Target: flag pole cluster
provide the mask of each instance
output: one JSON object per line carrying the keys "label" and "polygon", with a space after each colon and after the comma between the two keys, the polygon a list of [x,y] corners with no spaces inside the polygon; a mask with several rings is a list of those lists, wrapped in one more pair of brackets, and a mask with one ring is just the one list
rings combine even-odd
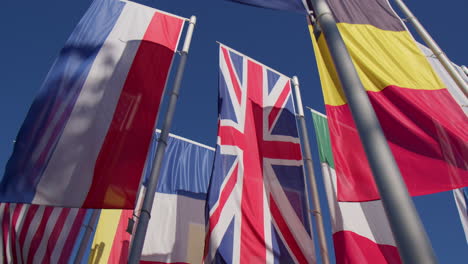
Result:
{"label": "flag pole cluster", "polygon": [[[216,149],[169,133],[196,19],[187,19],[126,0],[94,0],[56,59],[18,134],[13,152],[0,183],[0,260],[6,263],[127,263],[317,263],[309,209],[321,212],[297,78],[293,78],[299,110],[295,110],[290,78],[223,44],[219,44],[218,129]],[[387,0],[230,0],[249,5],[291,11],[307,15],[321,81],[327,116],[312,110],[325,190],[330,211],[336,263],[434,263],[435,257],[410,197],[455,189],[454,196],[468,237],[467,193],[468,179],[467,115],[462,108],[466,103],[466,83],[454,78],[465,91],[456,89],[452,70],[441,70],[450,61],[429,59],[427,48],[416,43]],[[162,130],[153,133],[170,71],[183,29],[188,20],[188,26]],[[329,263],[321,216],[316,218],[323,263]],[[298,116],[301,127],[302,147],[297,125]],[[304,171],[304,159],[308,168],[309,182]],[[308,184],[311,189],[313,202],[309,203]]]}

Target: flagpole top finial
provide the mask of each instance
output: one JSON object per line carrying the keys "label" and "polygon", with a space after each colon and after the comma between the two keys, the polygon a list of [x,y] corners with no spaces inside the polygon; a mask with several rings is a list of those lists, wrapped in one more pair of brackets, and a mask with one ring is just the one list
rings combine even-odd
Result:
{"label": "flagpole top finial", "polygon": [[292,80],[292,84],[295,86],[299,86],[299,81],[297,76],[294,76],[290,79]]}

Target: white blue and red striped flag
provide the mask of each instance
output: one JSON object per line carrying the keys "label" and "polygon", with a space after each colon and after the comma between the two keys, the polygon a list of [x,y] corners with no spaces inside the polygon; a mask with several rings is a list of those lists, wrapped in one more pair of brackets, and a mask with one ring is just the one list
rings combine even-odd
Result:
{"label": "white blue and red striped flag", "polygon": [[77,26],[61,51],[45,80],[18,134],[13,153],[6,167],[5,173],[0,185],[0,202],[26,203],[70,207],[97,208],[133,208],[154,126],[169,71],[185,19],[128,1],[110,0],[95,0]]}
{"label": "white blue and red striped flag", "polygon": [[219,86],[219,115],[218,142],[207,201],[207,212],[208,224],[205,248],[205,261],[209,263],[315,263],[315,255],[313,243],[310,235],[302,157],[289,78],[221,44],[219,51],[220,61]]}

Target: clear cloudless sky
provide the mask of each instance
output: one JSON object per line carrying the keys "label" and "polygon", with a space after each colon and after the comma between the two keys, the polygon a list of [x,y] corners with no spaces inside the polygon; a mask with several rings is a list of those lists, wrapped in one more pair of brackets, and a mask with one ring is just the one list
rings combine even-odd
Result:
{"label": "clear cloudless sky", "polygon": [[[176,113],[171,132],[214,147],[216,141],[217,123],[218,46],[215,41],[219,41],[289,76],[297,75],[300,80],[304,105],[325,112],[314,55],[305,17],[300,14],[255,8],[221,0],[141,0],[140,3],[185,17],[196,15],[198,20],[194,34]],[[5,0],[0,8],[0,175],[3,175],[4,168],[11,153],[16,135],[41,84],[58,53],[75,26],[90,4],[92,0],[68,1],[58,0],[24,1]],[[468,65],[468,1],[463,0],[435,1],[406,0],[408,5],[451,60],[460,65]],[[468,263],[468,249],[451,191],[415,198],[415,203],[440,262],[449,264]],[[306,115],[308,125],[322,207],[326,225],[330,254],[333,255],[328,209],[326,205],[317,152],[311,116]]]}

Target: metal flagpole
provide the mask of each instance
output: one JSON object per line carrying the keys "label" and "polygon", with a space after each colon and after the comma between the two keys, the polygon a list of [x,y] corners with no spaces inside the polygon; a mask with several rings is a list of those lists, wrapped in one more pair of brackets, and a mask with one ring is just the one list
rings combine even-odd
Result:
{"label": "metal flagpole", "polygon": [[91,235],[95,230],[98,218],[99,218],[100,213],[100,209],[92,209],[93,211],[90,217],[90,219],[85,227],[86,229],[80,244],[74,263],[76,264],[81,263],[89,242],[90,242]]}
{"label": "metal flagpole", "polygon": [[151,211],[159,176],[165,150],[167,143],[168,136],[175,110],[176,104],[179,94],[183,74],[194,28],[196,21],[196,17],[192,16],[189,21],[189,25],[187,31],[178,67],[175,78],[172,92],[162,128],[161,133],[158,139],[158,143],[151,173],[142,206],[134,238],[133,239],[129,257],[128,263],[133,264],[139,264],[149,220],[151,216]]}
{"label": "metal flagpole", "polygon": [[461,66],[461,67],[463,71],[467,76],[468,78],[468,68],[464,65]]}
{"label": "metal flagpole", "polygon": [[377,186],[393,233],[402,259],[404,263],[437,263],[432,247],[415,208],[387,142],[381,127],[349,54],[327,2],[323,0],[311,0],[320,29],[324,36],[342,87],[354,120]]}
{"label": "metal flagpole", "polygon": [[419,35],[441,63],[449,74],[459,87],[466,97],[468,97],[468,85],[462,78],[453,66],[450,61],[446,55],[432,38],[422,25],[402,0],[395,0],[395,2],[406,17],[411,23]]}
{"label": "metal flagpole", "polygon": [[307,170],[309,177],[310,187],[314,211],[314,215],[316,220],[316,225],[318,236],[320,251],[321,253],[322,263],[326,264],[330,263],[323,222],[322,214],[315,177],[312,158],[310,147],[310,142],[308,136],[307,129],[305,121],[303,108],[301,96],[299,86],[299,82],[297,77],[293,75],[292,80],[296,97],[298,116],[302,137],[303,141],[304,159]]}

